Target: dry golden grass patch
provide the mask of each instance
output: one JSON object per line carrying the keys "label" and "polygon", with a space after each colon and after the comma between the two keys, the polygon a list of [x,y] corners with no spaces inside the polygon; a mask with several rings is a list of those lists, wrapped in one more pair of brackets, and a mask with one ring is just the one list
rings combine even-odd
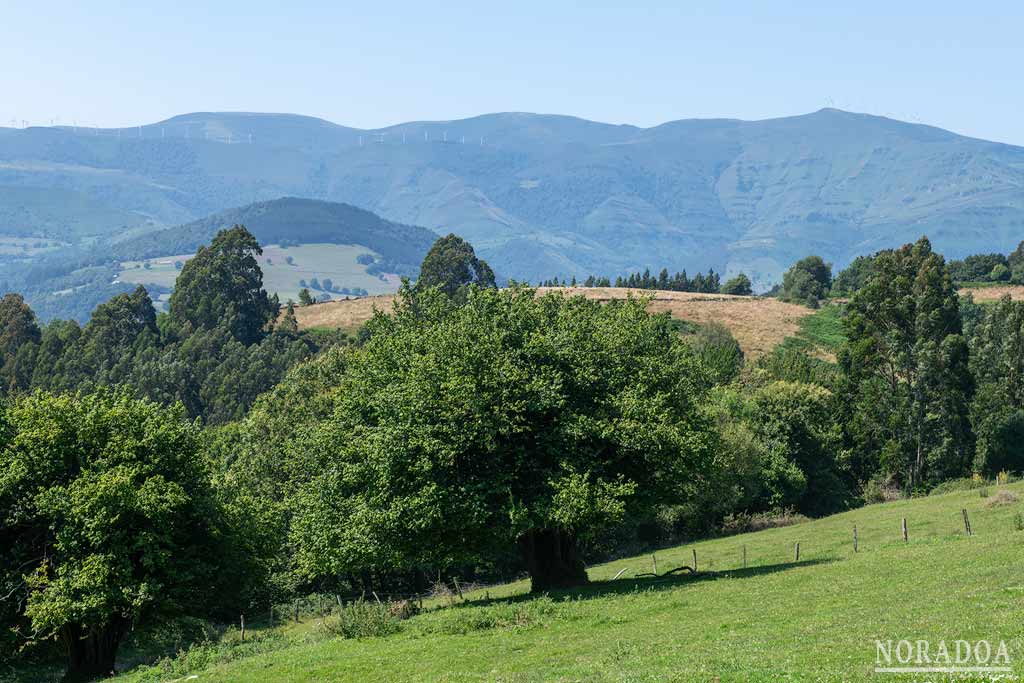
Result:
{"label": "dry golden grass patch", "polygon": [[799,332],[799,319],[813,313],[811,309],[775,299],[728,295],[619,288],[541,288],[539,292],[560,291],[602,301],[625,298],[631,296],[652,298],[648,309],[652,312],[669,312],[673,317],[698,323],[720,322],[731,331],[748,357],[758,357],[769,352],[786,338]]}
{"label": "dry golden grass patch", "polygon": [[[539,288],[538,293],[559,292],[569,295],[579,295],[599,301],[628,298],[629,296],[650,298],[649,311],[654,312],[669,312],[673,317],[702,324],[717,321],[729,328],[748,357],[758,357],[769,352],[786,338],[795,334],[799,329],[798,320],[814,311],[805,307],[768,298],[621,288]],[[372,297],[328,302],[295,309],[300,328],[338,328],[351,332],[371,317],[374,310],[390,311],[394,295],[383,295]]]}
{"label": "dry golden grass patch", "polygon": [[963,296],[969,293],[972,295],[975,302],[995,301],[1001,298],[1004,294],[1009,294],[1013,300],[1024,300],[1024,285],[998,285],[1000,286],[982,287],[975,287],[963,288],[959,290],[959,294]]}
{"label": "dry golden grass patch", "polygon": [[376,296],[326,302],[296,307],[295,314],[300,329],[319,328],[336,328],[351,332],[371,318],[375,309],[390,312],[395,295],[380,295]]}

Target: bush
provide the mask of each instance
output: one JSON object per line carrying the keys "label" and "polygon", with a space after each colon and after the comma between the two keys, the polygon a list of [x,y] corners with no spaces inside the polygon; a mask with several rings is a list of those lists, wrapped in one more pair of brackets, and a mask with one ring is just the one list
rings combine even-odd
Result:
{"label": "bush", "polygon": [[894,501],[899,500],[905,497],[903,492],[896,486],[883,477],[876,476],[864,483],[861,493],[861,498],[865,504],[869,504]]}
{"label": "bush", "polygon": [[976,476],[967,479],[967,477],[949,480],[938,485],[929,492],[929,495],[941,495],[954,492],[967,491],[982,488],[986,486],[986,482],[981,477]]}
{"label": "bush", "polygon": [[327,632],[343,638],[356,639],[386,636],[399,631],[401,618],[397,615],[406,614],[410,617],[412,612],[403,609],[394,611],[388,605],[362,600],[342,606],[337,616],[327,619],[323,623],[323,627]]}
{"label": "bush", "polygon": [[787,509],[751,514],[743,512],[728,515],[721,524],[720,533],[725,536],[760,531],[765,529],[785,527],[809,521],[810,518],[791,509]]}

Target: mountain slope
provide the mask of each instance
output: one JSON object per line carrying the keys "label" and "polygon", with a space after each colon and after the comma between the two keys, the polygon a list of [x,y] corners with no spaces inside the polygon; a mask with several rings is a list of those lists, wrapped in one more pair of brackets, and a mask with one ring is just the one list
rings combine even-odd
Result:
{"label": "mountain slope", "polygon": [[[647,129],[597,123],[569,117],[517,113],[495,114],[448,122],[412,122],[378,130],[351,129],[313,118],[279,114],[195,113],[139,128],[116,130],[0,129],[0,186],[54,188],[81,193],[110,210],[139,216],[139,230],[182,223],[230,207],[287,195],[354,204],[394,221],[466,236],[496,269],[519,280],[618,273],[642,268],[745,270],[762,286],[774,281],[794,259],[814,251],[841,266],[859,254],[909,241],[926,232],[947,256],[1012,248],[1024,233],[1024,148],[967,138],[931,127],[826,108],[809,115],[761,121],[684,120]],[[57,227],[42,220],[35,234],[56,234]]]}

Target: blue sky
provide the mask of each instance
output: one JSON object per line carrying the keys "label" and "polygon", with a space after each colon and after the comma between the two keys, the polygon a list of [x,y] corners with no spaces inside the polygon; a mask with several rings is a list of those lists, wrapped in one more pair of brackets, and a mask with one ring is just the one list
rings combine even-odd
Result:
{"label": "blue sky", "polygon": [[147,123],[196,110],[270,111],[309,114],[352,126],[376,127],[409,120],[458,118],[496,111],[528,111],[569,114],[608,122],[647,125],[688,117],[768,118],[809,112],[828,105],[933,124],[969,135],[1024,145],[1024,40],[1024,3],[858,2],[652,2],[579,4],[556,2],[481,3],[249,1],[133,3],[4,0],[0,7],[0,126],[21,120],[114,126]]}

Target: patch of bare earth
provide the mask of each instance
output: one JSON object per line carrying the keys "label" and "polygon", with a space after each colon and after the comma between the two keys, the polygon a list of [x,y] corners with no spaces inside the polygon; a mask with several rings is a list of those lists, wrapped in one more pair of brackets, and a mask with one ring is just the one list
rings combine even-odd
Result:
{"label": "patch of bare earth", "polygon": [[[559,292],[571,296],[580,295],[592,300],[607,301],[633,296],[650,298],[648,310],[655,313],[668,312],[675,318],[702,324],[717,321],[729,328],[747,356],[755,358],[769,352],[786,338],[799,332],[799,319],[814,312],[810,308],[766,298],[622,288],[567,288],[539,288],[537,293]],[[296,315],[300,328],[339,328],[351,331],[370,318],[374,310],[390,311],[394,295],[379,296],[322,303],[296,309]]]}

